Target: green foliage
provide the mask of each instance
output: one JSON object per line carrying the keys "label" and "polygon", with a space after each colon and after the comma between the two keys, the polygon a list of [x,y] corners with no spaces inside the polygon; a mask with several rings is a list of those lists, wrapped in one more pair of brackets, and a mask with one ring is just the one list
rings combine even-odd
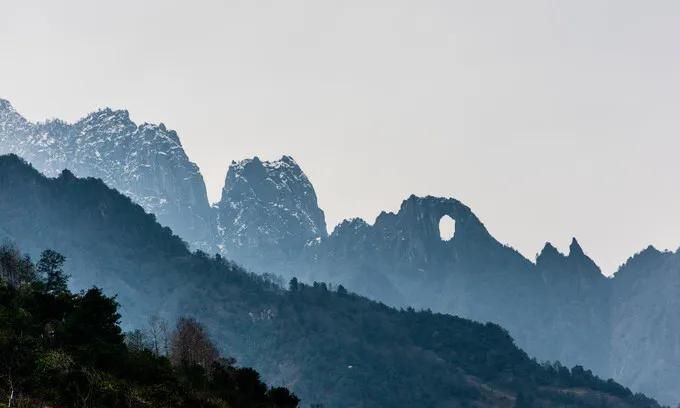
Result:
{"label": "green foliage", "polygon": [[[298,406],[299,400],[287,390],[279,388],[268,388],[253,369],[233,367],[234,359],[215,359],[209,368],[190,361],[173,367],[168,358],[155,353],[141,342],[127,348],[118,322],[120,317],[116,300],[105,295],[97,287],[78,294],[71,294],[65,286],[47,284],[34,274],[25,274],[8,268],[27,268],[26,258],[19,256],[16,250],[6,247],[0,250],[0,260],[6,273],[0,286],[0,398],[11,406],[102,407],[232,407],[293,408]],[[49,277],[49,273],[63,277],[64,257],[53,251],[45,251],[37,268],[40,274]]]}
{"label": "green foliage", "polygon": [[36,268],[38,275],[44,279],[47,292],[55,294],[62,294],[67,293],[68,289],[67,285],[68,277],[63,270],[63,266],[66,260],[64,256],[57,252],[49,249],[42,252],[41,256]]}

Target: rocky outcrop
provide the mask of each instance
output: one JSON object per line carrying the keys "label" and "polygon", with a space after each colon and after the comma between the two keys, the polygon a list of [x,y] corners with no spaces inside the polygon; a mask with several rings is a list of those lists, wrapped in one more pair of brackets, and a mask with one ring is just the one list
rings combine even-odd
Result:
{"label": "rocky outcrop", "polygon": [[316,245],[328,235],[323,211],[318,207],[317,198],[313,186],[292,157],[285,156],[276,161],[262,161],[257,157],[250,159],[232,163],[228,170],[221,199],[215,207],[218,233],[217,242],[222,254],[257,270],[269,270],[273,267],[298,259],[306,248]]}
{"label": "rocky outcrop", "polygon": [[676,252],[660,251],[651,246],[631,258],[620,269],[612,280],[611,319],[611,334],[608,345],[610,349],[609,360],[610,375],[635,390],[652,393],[661,401],[676,404],[680,399],[680,390],[678,386],[680,375],[680,320],[677,315],[680,310],[680,253]]}
{"label": "rocky outcrop", "polygon": [[536,259],[536,268],[545,284],[544,299],[541,306],[544,314],[544,319],[536,329],[544,333],[540,340],[546,344],[559,345],[551,348],[549,353],[540,356],[545,359],[558,360],[568,364],[584,364],[588,362],[595,371],[601,373],[609,373],[607,344],[610,337],[610,316],[609,305],[611,286],[609,280],[603,276],[599,268],[585,253],[575,238],[571,242],[567,256],[562,254],[548,242]]}
{"label": "rocky outcrop", "polygon": [[[288,292],[223,260],[188,252],[183,243],[127,198],[95,179],[78,179],[66,170],[57,178],[48,179],[15,156],[0,156],[0,227],[12,235],[21,249],[35,256],[44,248],[54,248],[68,258],[67,268],[74,290],[99,285],[109,294],[116,293],[125,329],[144,327],[151,315],[171,320],[189,315],[204,323],[220,351],[236,358],[241,366],[251,366],[263,374],[262,380],[275,385],[287,384],[307,405],[322,405],[329,408],[363,407],[388,408],[437,407],[577,407],[658,408],[658,404],[641,396],[635,396],[617,384],[596,379],[584,369],[558,370],[543,368],[513,343],[513,339],[498,325],[474,322],[453,316],[412,310],[399,311],[324,284],[309,285],[293,284]],[[16,292],[3,287],[4,302]],[[181,406],[197,406],[190,401],[179,399]],[[39,308],[27,306],[26,314]],[[5,257],[0,264],[13,265]],[[1,308],[5,323],[7,308]],[[245,369],[246,376],[255,373]]]}
{"label": "rocky outcrop", "polygon": [[77,176],[100,178],[108,185],[127,195],[147,211],[154,214],[160,223],[169,227],[194,247],[211,250],[213,246],[214,225],[203,179],[197,166],[189,160],[175,131],[168,129],[162,123],[158,125],[146,123],[138,125],[131,120],[127,111],[106,109],[99,110],[71,125],[57,119],[41,123],[31,123],[16,112],[8,101],[0,99],[0,153],[14,153],[24,158],[46,175],[54,177],[67,168]]}
{"label": "rocky outcrop", "polygon": [[[398,212],[380,214],[372,225],[359,218],[343,221],[326,238],[322,211],[318,209],[313,186],[290,157],[274,162],[263,162],[256,158],[231,164],[222,198],[217,209],[220,232],[219,241],[224,254],[252,266],[254,270],[279,273],[287,279],[295,276],[305,281],[324,281],[343,285],[351,290],[395,306],[422,308],[500,324],[508,330],[518,344],[539,360],[560,361],[567,365],[587,365],[600,375],[613,377],[632,387],[672,402],[680,398],[673,385],[654,378],[676,378],[680,371],[676,367],[680,354],[674,355],[680,327],[676,327],[670,311],[677,309],[677,269],[670,261],[658,262],[643,268],[628,265],[612,279],[607,279],[574,238],[565,256],[548,242],[533,263],[513,249],[496,241],[469,207],[452,198],[411,196],[403,202]],[[449,241],[440,237],[439,222],[445,215],[455,220],[455,233]],[[663,332],[663,341],[652,333]],[[655,299],[654,293],[662,293],[661,299]],[[632,275],[631,269],[643,269]]]}
{"label": "rocky outcrop", "polygon": [[[58,120],[32,124],[15,111],[8,102],[0,99],[0,153],[18,153],[48,176],[58,176],[65,167],[78,176],[96,177],[129,196],[195,248],[217,251],[259,273],[271,272],[288,279],[295,276],[305,282],[326,281],[393,306],[422,308],[500,324],[508,330],[518,344],[539,360],[559,360],[567,365],[584,364],[602,376],[611,376],[638,391],[644,391],[669,403],[680,402],[680,392],[673,381],[680,376],[680,325],[675,317],[680,307],[680,254],[649,248],[630,259],[613,278],[606,278],[574,238],[566,256],[548,242],[533,263],[513,249],[497,241],[468,207],[452,198],[410,196],[396,213],[381,213],[372,225],[360,218],[344,221],[328,236],[323,211],[319,208],[314,188],[300,167],[289,155],[275,161],[262,161],[258,157],[230,164],[220,202],[210,209],[200,171],[185,155],[177,134],[163,125],[134,124],[126,111],[102,109],[71,125]],[[455,233],[451,239],[440,238],[439,222],[445,215],[455,220]],[[8,232],[0,229],[0,239],[13,238]]]}

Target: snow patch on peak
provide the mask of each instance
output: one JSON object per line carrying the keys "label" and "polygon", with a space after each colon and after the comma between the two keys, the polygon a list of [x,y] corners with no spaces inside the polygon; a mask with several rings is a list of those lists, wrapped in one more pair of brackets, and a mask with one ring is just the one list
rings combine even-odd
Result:
{"label": "snow patch on peak", "polygon": [[128,110],[114,110],[108,107],[92,112],[75,123],[83,125],[93,123],[105,124],[114,123],[120,123],[122,122],[128,125],[132,125],[137,126],[131,121]]}
{"label": "snow patch on peak", "polygon": [[277,253],[284,258],[298,253],[305,247],[314,246],[327,236],[326,224],[323,212],[318,206],[316,194],[310,181],[291,156],[283,156],[280,160],[264,161],[257,157],[232,162],[228,170],[220,202],[216,205],[218,216],[219,245],[227,256],[231,256],[246,264],[252,264],[250,257],[269,251]]}
{"label": "snow patch on peak", "polygon": [[343,234],[349,231],[356,232],[365,230],[369,230],[371,227],[364,219],[357,217],[354,218],[346,219],[337,225],[336,226],[330,236],[335,236]]}
{"label": "snow patch on peak", "polygon": [[258,156],[256,156],[238,161],[232,161],[229,167],[229,171],[241,172],[250,167],[263,168],[272,171],[276,171],[293,170],[302,174],[302,170],[295,160],[290,156],[284,155],[279,160],[265,161],[261,160]]}
{"label": "snow patch on peak", "polygon": [[5,100],[7,99],[0,98],[0,111],[8,111],[14,113],[16,113],[16,111],[10,102],[11,101]]}
{"label": "snow patch on peak", "polygon": [[57,120],[35,123],[28,122],[16,113],[8,114],[8,109],[0,110],[0,153],[15,153],[29,161],[39,170],[49,176],[58,176],[62,169],[68,168],[78,177],[94,177],[102,179],[107,185],[125,193],[148,212],[155,214],[161,223],[170,227],[178,234],[191,243],[211,241],[212,237],[212,215],[203,181],[197,166],[189,160],[182,147],[176,132],[168,129],[162,123],[158,125],[146,123],[139,126],[132,121],[127,110],[114,110],[107,107],[91,113],[72,124]]}

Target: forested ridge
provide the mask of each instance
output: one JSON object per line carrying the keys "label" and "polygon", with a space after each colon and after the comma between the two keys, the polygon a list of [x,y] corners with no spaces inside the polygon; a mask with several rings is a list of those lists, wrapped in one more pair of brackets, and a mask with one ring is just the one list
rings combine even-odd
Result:
{"label": "forested ridge", "polygon": [[185,314],[203,323],[220,351],[233,355],[242,365],[255,367],[269,384],[288,386],[308,404],[317,403],[329,407],[452,407],[463,406],[550,407],[554,406],[629,407],[656,407],[657,403],[614,382],[599,379],[583,367],[565,368],[558,364],[539,364],[516,347],[508,333],[498,326],[425,311],[394,309],[351,293],[341,287],[331,287],[322,283],[306,285],[293,280],[284,288],[276,279],[257,276],[218,256],[189,252],[183,242],[124,196],[106,187],[99,179],[78,179],[66,171],[56,179],[46,178],[16,156],[0,157],[0,232],[32,255],[51,247],[66,255],[74,288],[85,289],[96,283],[108,294],[118,294],[125,325],[131,329],[142,326],[156,313],[169,321]]}
{"label": "forested ridge", "polygon": [[187,318],[180,319],[167,340],[169,347],[164,352],[139,339],[137,331],[124,335],[118,323],[120,317],[116,300],[105,295],[97,287],[73,295],[66,287],[66,276],[62,269],[64,257],[53,251],[44,251],[37,266],[11,246],[0,247],[0,387],[1,407],[232,407],[295,408],[300,401],[285,388],[268,388],[253,369],[235,367],[233,359],[221,358],[198,322]]}

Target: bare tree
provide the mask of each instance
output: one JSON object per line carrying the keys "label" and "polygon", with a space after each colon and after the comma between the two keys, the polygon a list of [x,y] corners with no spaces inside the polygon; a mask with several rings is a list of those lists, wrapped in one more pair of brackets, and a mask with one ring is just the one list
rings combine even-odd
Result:
{"label": "bare tree", "polygon": [[160,353],[160,332],[158,323],[160,319],[159,315],[154,315],[149,318],[148,325],[148,336],[150,340],[151,351],[158,356]]}
{"label": "bare tree", "polygon": [[143,351],[149,347],[149,340],[147,334],[138,329],[133,331],[132,331],[125,334],[125,342],[127,346],[130,350],[137,351]]}
{"label": "bare tree", "polygon": [[8,367],[7,372],[5,376],[8,388],[7,387],[8,401],[7,406],[8,408],[12,408],[15,397],[15,391],[12,373],[11,367]]}
{"label": "bare tree", "polygon": [[30,259],[26,256],[21,254],[15,246],[11,244],[2,244],[0,247],[0,282],[4,281],[10,286],[17,287],[24,283],[29,282],[35,279],[35,269]]}
{"label": "bare tree", "polygon": [[168,323],[166,319],[161,319],[159,323],[159,327],[161,335],[162,344],[163,350],[163,355],[168,356],[170,352],[170,347],[169,343],[170,337],[170,332]]}
{"label": "bare tree", "polygon": [[190,318],[182,317],[177,322],[176,328],[171,337],[170,344],[170,360],[176,365],[198,365],[204,368],[209,368],[211,364],[219,358],[219,354],[216,348],[210,339],[203,325],[194,319]]}
{"label": "bare tree", "polygon": [[154,315],[149,318],[148,327],[148,335],[152,352],[157,356],[162,354],[167,355],[168,353],[168,326],[167,321],[161,318],[157,315]]}

